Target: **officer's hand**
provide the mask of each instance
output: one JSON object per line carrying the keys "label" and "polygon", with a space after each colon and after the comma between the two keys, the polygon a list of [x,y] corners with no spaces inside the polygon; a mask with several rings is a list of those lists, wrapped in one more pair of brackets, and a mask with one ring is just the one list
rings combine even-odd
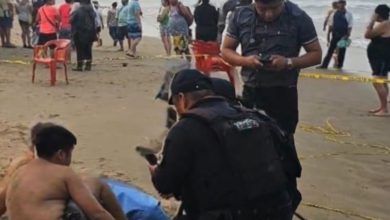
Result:
{"label": "officer's hand", "polygon": [[266,66],[267,68],[267,70],[276,71],[281,71],[286,69],[287,67],[287,58],[283,56],[277,55],[272,55],[271,58],[272,61],[271,64]]}
{"label": "officer's hand", "polygon": [[243,66],[248,67],[255,69],[256,69],[260,68],[264,66],[263,63],[262,63],[259,61],[260,57],[256,55],[253,55],[245,57],[244,63]]}

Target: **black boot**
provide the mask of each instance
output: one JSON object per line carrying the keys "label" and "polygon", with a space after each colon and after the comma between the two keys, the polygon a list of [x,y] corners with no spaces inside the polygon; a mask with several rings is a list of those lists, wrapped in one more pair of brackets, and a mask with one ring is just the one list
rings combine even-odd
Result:
{"label": "black boot", "polygon": [[88,60],[87,62],[86,60],[85,69],[83,70],[87,71],[91,71],[91,69],[92,61]]}
{"label": "black boot", "polygon": [[77,67],[72,69],[74,71],[83,71],[82,66],[83,68],[83,61],[77,61]]}

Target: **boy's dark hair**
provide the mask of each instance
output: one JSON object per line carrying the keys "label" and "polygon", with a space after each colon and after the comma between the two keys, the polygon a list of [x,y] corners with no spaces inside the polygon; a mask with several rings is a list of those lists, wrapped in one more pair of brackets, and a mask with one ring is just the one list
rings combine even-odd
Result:
{"label": "boy's dark hair", "polygon": [[117,2],[113,2],[112,5],[113,8],[116,8],[117,6]]}
{"label": "boy's dark hair", "polygon": [[66,4],[67,2],[68,4],[73,2],[73,0],[65,0]]}
{"label": "boy's dark hair", "polygon": [[385,4],[381,4],[376,7],[375,12],[379,17],[385,20],[389,19],[390,11],[390,7]]}
{"label": "boy's dark hair", "polygon": [[63,127],[58,125],[53,124],[52,126],[43,127],[37,131],[35,135],[35,139],[33,143],[35,145],[38,156],[42,158],[49,158],[53,156],[58,150],[63,150],[67,152],[72,149],[76,145],[77,141],[76,137],[70,131]]}
{"label": "boy's dark hair", "polygon": [[31,144],[35,146],[35,142],[37,133],[42,130],[42,129],[48,127],[53,126],[56,124],[49,122],[40,122],[36,124],[31,128],[30,136]]}

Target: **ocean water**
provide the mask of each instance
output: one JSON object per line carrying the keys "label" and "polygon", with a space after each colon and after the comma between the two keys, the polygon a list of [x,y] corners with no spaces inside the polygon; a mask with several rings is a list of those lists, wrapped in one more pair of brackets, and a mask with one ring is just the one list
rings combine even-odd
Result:
{"label": "ocean water", "polygon": [[[385,3],[390,4],[390,0],[348,0],[347,5],[347,9],[353,14],[354,20],[354,25],[351,38],[352,40],[352,47],[364,48],[368,45],[368,41],[363,38],[365,29],[375,8],[379,4],[383,4]],[[320,40],[325,42],[326,37],[326,33],[322,31],[322,25],[327,12],[330,8],[332,0],[293,0],[291,1],[297,4],[310,15],[313,20],[317,30]],[[156,21],[156,17],[160,4],[160,0],[140,0],[141,5],[144,13],[143,23],[144,22],[145,35],[158,37],[158,25]],[[184,4],[193,8],[196,4],[198,0],[181,0]],[[100,4],[103,6],[109,7],[114,0],[100,0]],[[211,3],[220,8],[225,1],[219,0],[211,0]]]}

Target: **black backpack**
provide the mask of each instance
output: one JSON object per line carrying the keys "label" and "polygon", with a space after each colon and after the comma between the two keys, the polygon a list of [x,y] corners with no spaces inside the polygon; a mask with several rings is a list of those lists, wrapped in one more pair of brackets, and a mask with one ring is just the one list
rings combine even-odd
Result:
{"label": "black backpack", "polygon": [[[210,106],[195,108],[186,113],[183,117],[189,117],[198,119],[207,124],[215,133],[220,144],[219,148],[227,167],[231,172],[235,180],[236,190],[240,195],[236,196],[239,201],[244,203],[254,201],[258,198],[264,195],[279,192],[285,189],[289,178],[295,178],[300,174],[300,167],[299,162],[292,165],[291,161],[295,161],[289,156],[291,149],[284,149],[286,146],[283,133],[273,120],[257,111],[251,110],[238,106],[231,105],[226,102],[221,102],[217,108]],[[220,111],[217,109],[228,109],[228,111]]]}

